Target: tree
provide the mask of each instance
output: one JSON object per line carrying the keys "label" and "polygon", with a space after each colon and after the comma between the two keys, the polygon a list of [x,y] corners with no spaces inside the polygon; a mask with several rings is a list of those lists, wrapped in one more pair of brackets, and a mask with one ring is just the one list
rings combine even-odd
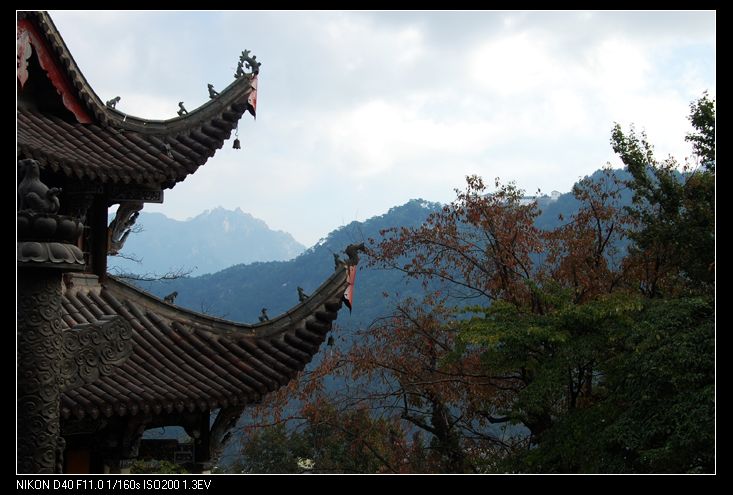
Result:
{"label": "tree", "polygon": [[700,99],[690,105],[691,111],[689,119],[696,131],[687,135],[686,140],[693,143],[693,150],[699,156],[702,161],[702,166],[707,170],[713,173],[715,172],[715,100],[710,100],[707,90]]}
{"label": "tree", "polygon": [[511,460],[506,468],[534,472],[648,472],[669,473],[714,471],[714,311],[710,301],[699,298],[665,300],[655,299],[638,299],[639,305],[624,318],[611,317],[612,337],[608,341],[594,400],[559,417],[537,447]]}
{"label": "tree", "polygon": [[374,417],[367,409],[358,407],[343,408],[321,397],[301,409],[302,417],[292,417],[265,427],[255,424],[247,428],[242,438],[242,460],[234,468],[234,472],[257,473],[349,473],[402,472],[408,461],[416,456],[405,447],[404,434],[394,422]]}
{"label": "tree", "polygon": [[659,162],[654,157],[652,148],[643,132],[638,133],[632,128],[626,135],[617,123],[613,129],[611,143],[633,177],[627,184],[634,194],[634,206],[628,210],[637,222],[638,228],[630,234],[634,242],[630,261],[637,267],[637,275],[642,291],[649,296],[656,297],[686,292],[711,294],[714,286],[715,184],[715,102],[710,100],[706,94],[692,104],[689,119],[696,131],[686,136],[701,159],[701,167],[694,168],[687,162],[679,172],[679,164],[672,158]]}
{"label": "tree", "polygon": [[540,211],[535,203],[521,204],[522,191],[511,184],[504,185],[496,178],[496,192],[488,195],[483,180],[477,176],[469,176],[465,191],[458,191],[456,200],[429,216],[424,225],[414,228],[387,229],[381,232],[383,239],[377,243],[372,240],[374,264],[402,271],[409,276],[421,279],[426,283],[434,279],[444,282],[443,286],[452,297],[486,303],[500,299],[506,299],[519,306],[529,303],[533,296],[528,283],[533,277],[533,266],[537,257],[543,250],[541,233],[533,224]]}
{"label": "tree", "polygon": [[458,361],[469,362],[478,356],[483,368],[471,370],[471,374],[482,377],[483,393],[471,392],[472,397],[484,401],[478,415],[493,423],[510,421],[521,424],[531,432],[530,443],[537,443],[559,413],[576,406],[578,397],[590,395],[599,338],[596,321],[568,320],[580,305],[620,289],[625,268],[621,262],[619,243],[624,237],[626,217],[618,204],[619,186],[608,173],[598,181],[583,180],[573,190],[584,206],[560,227],[542,232],[533,225],[539,212],[535,203],[521,203],[522,193],[511,184],[504,186],[496,181],[497,192],[487,195],[483,182],[474,176],[467,179],[467,190],[459,193],[456,200],[428,218],[426,224],[418,228],[389,231],[377,247],[375,258],[379,264],[394,267],[427,282],[435,277],[447,283],[446,290],[484,304],[467,308],[466,314],[472,317],[457,321],[458,342],[464,344],[450,352],[463,352]]}
{"label": "tree", "polygon": [[[625,286],[638,285],[641,297],[631,294],[633,305],[625,309],[615,308],[603,358],[596,369],[599,387],[593,401],[584,408],[572,408],[559,417],[537,448],[515,458],[514,468],[533,471],[590,472],[710,472],[714,470],[714,382],[714,172],[715,168],[714,103],[705,95],[691,106],[690,120],[697,132],[687,136],[701,160],[700,168],[684,167],[679,173],[677,162],[671,158],[661,163],[656,160],[644,134],[633,131],[625,135],[617,124],[612,132],[612,143],[633,176],[626,184],[634,192],[634,205],[628,209],[631,243],[629,255],[623,260]],[[604,307],[602,300],[595,299],[583,308]]]}

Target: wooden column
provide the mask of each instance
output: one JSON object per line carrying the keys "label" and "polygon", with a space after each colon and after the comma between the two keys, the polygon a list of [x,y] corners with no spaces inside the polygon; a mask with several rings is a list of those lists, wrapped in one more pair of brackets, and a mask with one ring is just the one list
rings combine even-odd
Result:
{"label": "wooden column", "polygon": [[17,399],[18,417],[18,472],[39,474],[60,471],[59,461],[63,450],[63,440],[59,433],[59,414],[62,349],[61,275],[59,271],[40,268],[27,268],[20,272],[18,278],[18,393]]}
{"label": "wooden column", "polygon": [[88,224],[91,230],[90,234],[91,238],[90,254],[91,258],[92,272],[99,277],[100,282],[104,281],[106,277],[107,267],[108,236],[107,235],[108,220],[107,213],[107,198],[103,195],[96,195],[88,215]]}
{"label": "wooden column", "polygon": [[210,411],[207,410],[206,412],[202,412],[199,419],[199,424],[197,430],[199,434],[198,438],[194,438],[195,446],[195,457],[194,462],[202,464],[211,460],[210,437]]}

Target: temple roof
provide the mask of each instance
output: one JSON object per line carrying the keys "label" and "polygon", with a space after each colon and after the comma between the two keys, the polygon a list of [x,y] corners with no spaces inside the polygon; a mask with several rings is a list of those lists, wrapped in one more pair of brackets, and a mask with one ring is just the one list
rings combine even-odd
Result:
{"label": "temple roof", "polygon": [[89,275],[68,276],[63,297],[63,319],[68,333],[118,314],[132,325],[133,352],[131,357],[110,374],[94,382],[65,392],[61,404],[62,418],[104,417],[181,412],[207,411],[212,409],[255,402],[267,393],[284,385],[309,363],[336,319],[346,287],[348,269],[338,270],[308,298],[289,311],[268,321],[254,325],[237,323],[193,312],[167,303],[112,276],[102,284],[88,283]]}
{"label": "temple roof", "polygon": [[256,88],[256,66],[253,75],[244,73],[216,96],[185,115],[166,120],[155,120],[136,117],[107,106],[91,88],[70,53],[53,22],[45,12],[19,12],[19,44],[19,59],[19,96],[27,79],[41,74],[22,75],[24,69],[38,67],[23,60],[34,56],[59,95],[63,104],[75,118],[67,119],[20,103],[18,110],[18,145],[20,158],[34,158],[44,167],[75,177],[106,183],[129,183],[170,188],[204,164],[229,137],[245,111],[255,111],[248,98]]}
{"label": "temple roof", "polygon": [[[106,417],[155,416],[241,406],[258,401],[266,394],[286,384],[314,357],[341,308],[356,259],[349,253],[349,263],[342,265],[309,297],[284,314],[256,325],[242,324],[193,312],[169,303],[109,275],[100,283],[95,274],[65,274],[62,303],[65,342],[88,341],[113,330],[110,323],[126,331],[125,347],[132,341],[132,354],[123,364],[105,365],[104,372],[92,373],[105,358],[89,352],[74,354],[75,359],[64,362],[85,377],[64,389],[61,402],[61,417],[68,420]],[[43,12],[18,12],[18,157],[38,160],[39,167],[76,180],[105,185],[106,193],[124,184],[158,189],[172,187],[205,163],[226,140],[245,111],[253,112],[259,63],[244,50],[234,82],[199,107],[182,116],[163,121],[137,118],[107,106],[89,86],[49,16]],[[242,73],[244,60],[253,74]]]}

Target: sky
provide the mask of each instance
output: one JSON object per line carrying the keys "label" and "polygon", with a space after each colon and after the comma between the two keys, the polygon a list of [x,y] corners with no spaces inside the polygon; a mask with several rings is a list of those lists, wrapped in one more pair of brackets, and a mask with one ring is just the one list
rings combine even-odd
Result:
{"label": "sky", "polygon": [[414,198],[449,203],[470,173],[514,182],[530,194],[569,191],[575,181],[606,165],[622,166],[608,143],[614,122],[645,130],[659,157],[673,156],[682,161],[692,153],[683,136],[689,131],[689,104],[705,91],[716,97],[716,15],[714,11],[677,12],[608,12],[598,11],[530,12],[501,11],[485,12],[137,12],[51,11],[51,16],[85,77],[103,101],[120,95],[117,110],[147,119],[173,119],[182,99],[189,112],[208,101],[207,82],[220,90],[232,82],[240,51],[249,48],[261,63],[256,121],[247,113],[238,126],[242,150],[231,149],[234,136],[197,172],[166,193],[163,205],[146,204],[145,209],[183,220],[215,207],[239,208],[265,221],[272,228],[290,233],[308,247],[339,226],[379,215]]}

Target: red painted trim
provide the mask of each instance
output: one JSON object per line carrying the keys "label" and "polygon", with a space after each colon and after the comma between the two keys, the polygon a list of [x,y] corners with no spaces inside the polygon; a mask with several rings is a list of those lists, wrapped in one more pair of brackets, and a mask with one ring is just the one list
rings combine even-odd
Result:
{"label": "red painted trim", "polygon": [[32,51],[29,34],[27,30],[19,26],[17,30],[17,53],[18,75],[18,79],[22,90],[28,78],[28,60],[31,55]]}
{"label": "red painted trim", "polygon": [[350,265],[346,267],[347,271],[347,286],[345,290],[344,297],[348,303],[347,305],[351,311],[353,305],[353,299],[355,283],[355,279],[357,267],[356,265]]}
{"label": "red painted trim", "polygon": [[250,84],[252,89],[248,98],[248,103],[250,107],[249,109],[252,115],[256,118],[257,94],[258,80],[258,76],[256,73],[252,78]]}
{"label": "red painted trim", "polygon": [[64,106],[73,113],[78,122],[86,124],[95,122],[87,112],[77,96],[77,92],[57,59],[43,37],[39,32],[36,26],[28,19],[21,19],[18,24],[18,35],[21,36],[25,31],[29,34],[32,47],[35,51],[41,67],[45,70],[50,80],[57,91],[61,95]]}

